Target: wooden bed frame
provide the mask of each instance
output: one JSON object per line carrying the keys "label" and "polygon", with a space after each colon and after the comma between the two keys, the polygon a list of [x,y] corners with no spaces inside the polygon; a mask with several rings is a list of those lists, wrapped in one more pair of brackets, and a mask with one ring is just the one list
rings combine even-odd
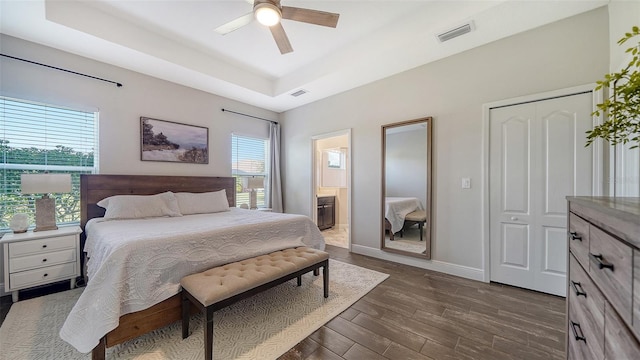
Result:
{"label": "wooden bed frame", "polygon": [[[180,192],[191,192],[195,193],[215,191],[225,189],[230,206],[235,207],[235,177],[201,177],[179,176],[125,175],[81,175],[81,225],[83,232],[87,222],[92,218],[104,216],[105,210],[96,204],[101,200],[112,195],[151,195],[167,191]],[[119,326],[104,336],[92,351],[92,360],[105,359],[105,352],[107,347],[111,347],[182,319],[180,293],[147,309],[121,316],[119,320]],[[84,231],[81,236],[81,245],[83,249],[86,237]]]}

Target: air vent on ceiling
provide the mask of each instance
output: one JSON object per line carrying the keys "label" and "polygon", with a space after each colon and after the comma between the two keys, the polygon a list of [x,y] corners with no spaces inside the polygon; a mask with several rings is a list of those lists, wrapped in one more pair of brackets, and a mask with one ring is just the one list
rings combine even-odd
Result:
{"label": "air vent on ceiling", "polygon": [[298,90],[290,94],[292,96],[297,97],[307,93],[308,91],[304,89],[299,89],[301,90]]}
{"label": "air vent on ceiling", "polygon": [[475,29],[473,21],[470,21],[466,23],[444,32],[437,35],[437,37],[440,42],[444,42],[452,39],[459,36],[466,34],[470,32]]}

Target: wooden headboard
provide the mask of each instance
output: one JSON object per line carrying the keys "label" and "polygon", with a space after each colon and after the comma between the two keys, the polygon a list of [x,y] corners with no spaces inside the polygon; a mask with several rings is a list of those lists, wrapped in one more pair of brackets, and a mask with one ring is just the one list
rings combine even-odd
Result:
{"label": "wooden headboard", "polygon": [[235,178],[229,177],[170,176],[136,175],[100,175],[84,174],[80,176],[81,206],[81,226],[83,230],[90,219],[104,216],[105,210],[97,205],[100,200],[115,195],[152,195],[168,191],[177,192],[190,192],[194,193],[216,191],[225,189],[230,208],[235,206]]}

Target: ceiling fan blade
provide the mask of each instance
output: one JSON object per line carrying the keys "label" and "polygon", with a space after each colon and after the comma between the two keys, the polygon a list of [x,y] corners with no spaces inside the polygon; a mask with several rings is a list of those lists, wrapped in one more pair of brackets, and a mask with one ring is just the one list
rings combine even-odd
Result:
{"label": "ceiling fan blade", "polygon": [[269,28],[280,51],[282,55],[283,54],[289,53],[293,51],[293,49],[291,45],[283,27],[281,23],[277,23],[279,24],[274,25]]}
{"label": "ceiling fan blade", "polygon": [[254,16],[253,12],[249,12],[251,13],[246,14],[227,23],[222,25],[215,29],[216,32],[222,35],[225,35],[233,31],[237,30],[237,29],[250,23],[254,20]]}
{"label": "ceiling fan blade", "polygon": [[340,14],[308,9],[284,6],[281,8],[283,18],[286,19],[303,22],[307,23],[336,28],[339,17]]}

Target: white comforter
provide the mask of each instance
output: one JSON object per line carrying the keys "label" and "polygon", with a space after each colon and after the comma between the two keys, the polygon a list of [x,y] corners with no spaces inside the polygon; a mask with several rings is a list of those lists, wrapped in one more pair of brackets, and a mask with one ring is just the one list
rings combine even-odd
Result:
{"label": "white comforter", "polygon": [[61,338],[83,353],[91,351],[98,343],[100,338],[118,326],[121,315],[146,309],[178,293],[180,289],[179,281],[183,276],[202,271],[215,266],[295,246],[308,246],[324,250],[324,240],[316,225],[306,216],[255,211],[232,208],[229,212],[163,218],[107,221],[93,218],[86,226],[87,241],[84,249],[90,258],[87,263],[89,280],[86,288],[68,316],[60,332]]}
{"label": "white comforter", "polygon": [[421,203],[416,197],[385,197],[385,217],[391,224],[391,230],[394,234],[403,228],[406,215],[416,210],[422,210],[423,208]]}

